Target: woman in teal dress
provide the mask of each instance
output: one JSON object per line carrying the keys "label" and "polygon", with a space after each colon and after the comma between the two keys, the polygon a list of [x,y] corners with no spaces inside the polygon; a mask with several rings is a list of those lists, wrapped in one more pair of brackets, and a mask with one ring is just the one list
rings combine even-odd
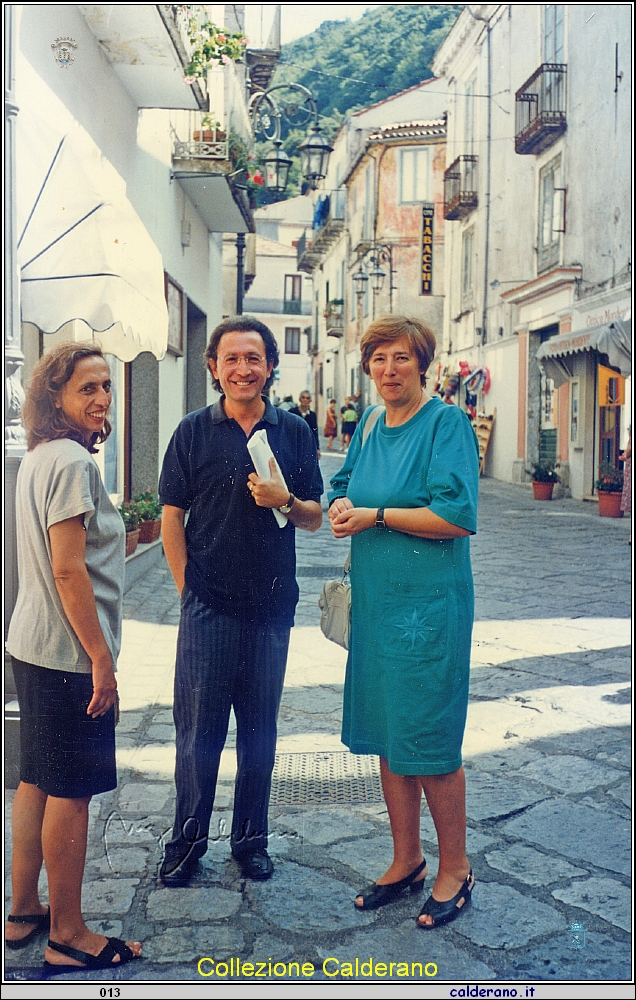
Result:
{"label": "woman in teal dress", "polygon": [[[394,841],[394,859],[387,872],[355,898],[358,909],[374,909],[397,898],[405,890],[421,890],[427,871],[419,836],[421,794],[423,790],[437,830],[440,868],[431,894],[420,913],[417,924],[426,930],[451,921],[469,901],[474,881],[466,853],[465,784],[461,753],[467,710],[470,649],[473,614],[473,589],[468,536],[476,531],[479,456],[476,437],[464,412],[425,393],[425,375],[435,353],[435,339],[430,330],[417,320],[392,315],[373,322],[361,341],[362,367],[373,379],[385,410],[367,409],[355,434],[342,469],[333,477],[329,516],[335,537],[352,537],[352,619],[344,698],[343,741],[354,754],[379,754],[383,787]],[[367,420],[374,424],[365,435]]]}

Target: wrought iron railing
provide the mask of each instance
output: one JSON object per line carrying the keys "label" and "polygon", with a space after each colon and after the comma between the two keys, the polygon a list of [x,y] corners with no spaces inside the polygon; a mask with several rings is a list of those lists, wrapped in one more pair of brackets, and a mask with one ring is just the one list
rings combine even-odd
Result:
{"label": "wrought iron railing", "polygon": [[302,312],[302,300],[283,300],[283,313],[288,314],[295,314],[300,315]]}
{"label": "wrought iron railing", "polygon": [[516,93],[515,108],[515,151],[520,154],[538,154],[551,145],[566,129],[566,84],[567,66],[563,64],[544,63]]}
{"label": "wrought iron railing", "polygon": [[444,218],[448,220],[455,220],[463,218],[470,214],[477,206],[478,202],[477,187],[477,167],[478,157],[474,155],[463,154],[456,158],[444,174]]}

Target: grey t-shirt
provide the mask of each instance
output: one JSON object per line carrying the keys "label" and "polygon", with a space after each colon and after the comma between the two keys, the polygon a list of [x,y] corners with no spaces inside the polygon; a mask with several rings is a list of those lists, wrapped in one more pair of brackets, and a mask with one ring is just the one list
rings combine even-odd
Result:
{"label": "grey t-shirt", "polygon": [[17,659],[43,667],[79,673],[91,673],[91,662],[65,614],[53,578],[48,530],[53,525],[81,514],[85,515],[86,539],[85,562],[94,592],[100,624],[115,666],[121,645],[121,621],[125,550],[125,531],[122,519],[106,493],[98,467],[89,452],[70,438],[40,443],[23,458],[17,479],[16,510],[19,592],[8,635],[7,650]]}

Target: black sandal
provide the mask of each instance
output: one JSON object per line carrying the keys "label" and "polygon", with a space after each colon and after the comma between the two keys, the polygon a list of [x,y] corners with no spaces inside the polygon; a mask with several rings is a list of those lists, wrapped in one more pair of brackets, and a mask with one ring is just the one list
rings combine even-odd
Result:
{"label": "black sandal", "polygon": [[[438,901],[431,895],[427,900],[421,910],[416,921],[419,928],[430,930],[442,926],[456,919],[459,915],[471,902],[471,895],[475,880],[471,869],[469,875],[456,895],[447,901]],[[433,924],[422,923],[419,919],[422,915],[430,915],[433,919]]]}
{"label": "black sandal", "polygon": [[363,905],[354,904],[358,910],[372,910],[392,902],[399,897],[404,890],[408,888],[412,894],[421,891],[424,884],[425,878],[418,881],[414,881],[427,864],[425,857],[419,866],[406,877],[394,883],[380,885],[373,883],[362,892],[357,894],[363,898]]}
{"label": "black sandal", "polygon": [[19,950],[26,947],[33,940],[39,935],[49,931],[50,927],[50,907],[45,914],[33,915],[8,915],[8,922],[20,924],[35,924],[35,927],[28,934],[21,938],[14,940],[5,940],[6,947],[12,950]]}
{"label": "black sandal", "polygon": [[[100,953],[95,956],[69,946],[54,942],[49,938],[48,947],[77,961],[83,963],[84,968],[93,969],[116,968],[129,962],[137,957],[124,941],[114,938],[108,938],[106,944]],[[44,965],[50,973],[58,972],[81,971],[81,966],[68,964],[58,965],[45,960]],[[121,960],[115,964],[113,960],[118,954]]]}

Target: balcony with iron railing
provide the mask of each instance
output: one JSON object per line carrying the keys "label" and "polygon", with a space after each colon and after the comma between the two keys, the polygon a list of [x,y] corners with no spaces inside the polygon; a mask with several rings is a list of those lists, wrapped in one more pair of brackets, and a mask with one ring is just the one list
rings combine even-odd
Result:
{"label": "balcony with iron railing", "polygon": [[344,299],[330,300],[324,314],[326,323],[326,332],[327,336],[338,337],[344,336]]}
{"label": "balcony with iron railing", "polygon": [[313,228],[313,252],[319,254],[325,254],[343,231],[345,224],[346,189],[339,188],[324,196],[317,204]]}
{"label": "balcony with iron railing", "polygon": [[519,154],[532,154],[537,155],[554,143],[566,130],[566,85],[567,65],[544,63],[515,94],[515,151]]}
{"label": "balcony with iron railing", "polygon": [[322,258],[321,253],[314,253],[311,235],[308,235],[306,230],[297,242],[297,271],[301,271],[309,274],[313,274],[314,269],[319,265]]}
{"label": "balcony with iron railing", "polygon": [[463,154],[456,158],[444,174],[444,219],[449,220],[456,220],[464,218],[470,214],[478,205],[477,182],[477,167],[478,157],[474,155]]}

